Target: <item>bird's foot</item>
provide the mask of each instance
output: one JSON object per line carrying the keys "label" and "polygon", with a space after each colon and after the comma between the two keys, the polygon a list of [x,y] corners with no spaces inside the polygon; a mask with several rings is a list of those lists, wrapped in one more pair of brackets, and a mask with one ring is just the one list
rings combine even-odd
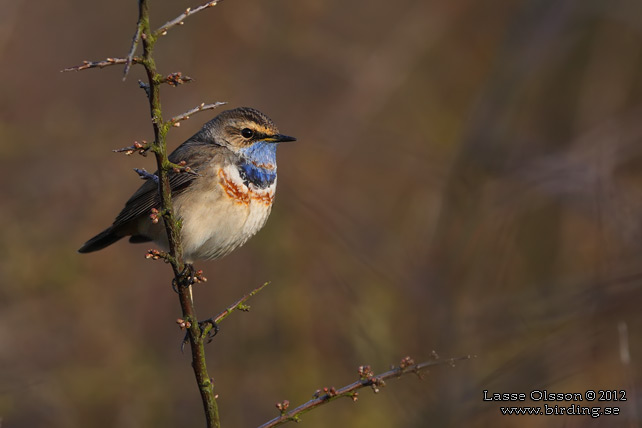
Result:
{"label": "bird's foot", "polygon": [[206,340],[205,344],[206,343],[210,343],[219,331],[220,329],[219,325],[215,322],[214,318],[210,318],[205,320],[198,323],[201,331],[201,335],[205,334],[204,340]]}
{"label": "bird's foot", "polygon": [[[201,338],[205,341],[205,343],[210,343],[219,331],[220,328],[213,318],[208,319],[198,323],[201,334]],[[187,332],[182,342],[181,349],[182,353],[185,345],[189,342],[189,332]]]}
{"label": "bird's foot", "polygon": [[207,281],[207,278],[203,276],[203,270],[196,270],[192,264],[186,263],[184,268],[182,272],[178,275],[179,281],[175,277],[172,283],[172,287],[178,294],[179,286],[185,288],[189,287],[194,284]]}

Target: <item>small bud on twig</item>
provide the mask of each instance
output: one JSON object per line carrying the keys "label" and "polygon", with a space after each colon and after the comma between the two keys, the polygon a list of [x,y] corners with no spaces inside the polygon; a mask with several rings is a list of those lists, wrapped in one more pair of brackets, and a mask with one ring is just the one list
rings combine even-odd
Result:
{"label": "small bud on twig", "polygon": [[337,393],[335,387],[325,387],[321,390],[323,391],[318,390],[315,392],[316,398],[322,397],[321,396],[321,391],[325,395],[324,399],[328,399],[333,397],[337,395]]}
{"label": "small bud on twig", "polygon": [[159,221],[159,210],[156,208],[152,208],[151,211],[150,218],[153,224],[157,224]]}
{"label": "small bud on twig", "polygon": [[374,373],[370,366],[368,365],[363,366],[363,365],[358,367],[358,371],[359,377],[360,379],[365,380],[374,376]]}
{"label": "small bud on twig", "polygon": [[150,149],[151,145],[146,142],[148,141],[142,140],[142,142],[134,141],[133,145],[126,147],[112,150],[113,152],[118,153],[124,153],[129,156],[135,152],[138,152],[141,156],[146,156],[148,150]]}
{"label": "small bud on twig", "polygon": [[174,163],[170,163],[170,167],[171,167],[173,172],[176,173],[186,173],[198,176],[198,173],[194,172],[189,166],[186,166],[186,161],[180,161],[180,162],[176,164]]}
{"label": "small bud on twig", "polygon": [[284,400],[283,402],[277,403],[275,405],[282,415],[286,412],[289,407],[290,404],[288,400]]}
{"label": "small bud on twig", "polygon": [[401,361],[399,367],[402,369],[404,369],[415,364],[414,360],[409,356],[405,356]]}
{"label": "small bud on twig", "polygon": [[188,83],[194,80],[191,77],[187,76],[183,76],[181,72],[176,72],[168,75],[161,80],[161,83],[166,83],[170,85],[175,87],[181,84]]}
{"label": "small bud on twig", "polygon": [[203,270],[199,270],[195,272],[193,278],[194,283],[196,283],[207,282],[207,278],[203,276]]}
{"label": "small bud on twig", "polygon": [[179,317],[176,321],[176,322],[182,330],[183,330],[187,329],[191,327],[191,323],[180,318]]}
{"label": "small bud on twig", "polygon": [[385,383],[383,379],[376,377],[372,377],[370,380],[372,389],[374,393],[378,393],[380,391],[378,387],[384,387]]}
{"label": "small bud on twig", "polygon": [[157,260],[161,259],[166,263],[170,263],[171,260],[173,260],[171,255],[165,252],[154,249],[149,249],[146,254],[145,257],[146,259]]}
{"label": "small bud on twig", "polygon": [[154,249],[149,249],[145,257],[147,259],[157,260],[161,258],[160,252],[159,251]]}

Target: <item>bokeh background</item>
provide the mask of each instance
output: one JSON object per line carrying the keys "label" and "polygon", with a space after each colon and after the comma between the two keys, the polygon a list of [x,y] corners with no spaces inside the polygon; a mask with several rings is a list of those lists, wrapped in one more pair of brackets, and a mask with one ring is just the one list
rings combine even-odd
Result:
{"label": "bokeh background", "polygon": [[[552,426],[639,426],[641,421],[642,229],[642,2],[634,0],[357,1],[227,0],[174,28],[157,46],[157,64],[163,73],[180,71],[196,79],[192,84],[162,90],[166,118],[204,102],[227,101],[230,107],[248,105],[261,109],[298,142],[279,148],[279,192],[270,222],[250,243],[220,261],[198,263],[210,280],[194,290],[200,317],[213,315],[265,280],[273,283],[250,302],[252,311],[231,316],[208,349],[208,364],[218,390],[223,427],[254,427],[278,414],[273,404],[288,398],[293,405],[307,401],[317,388],[350,384],[362,363],[381,373],[406,355],[426,361],[433,350],[445,357],[476,354],[477,359],[431,370],[422,382],[411,376],[392,381],[377,396],[364,389],[358,402],[340,401],[303,416],[305,427]],[[139,182],[133,167],[155,168],[152,157],[114,155],[111,150],[151,136],[148,106],[136,80],[144,76],[137,67],[123,84],[120,67],[60,74],[68,65],[127,54],[137,15],[136,1],[0,1],[0,220],[0,418],[2,427],[159,427],[202,426],[204,421],[188,355],[180,354],[179,303],[170,286],[170,267],[143,259],[147,247],[120,242],[100,253],[81,256],[75,252],[84,241],[109,224]],[[482,391],[527,393],[535,389],[574,393],[601,389],[626,390],[626,402],[574,403],[621,407],[620,416],[500,416],[499,404],[482,401]],[[154,28],[198,2],[151,1]],[[169,134],[173,149],[216,113],[212,111],[197,115]]]}

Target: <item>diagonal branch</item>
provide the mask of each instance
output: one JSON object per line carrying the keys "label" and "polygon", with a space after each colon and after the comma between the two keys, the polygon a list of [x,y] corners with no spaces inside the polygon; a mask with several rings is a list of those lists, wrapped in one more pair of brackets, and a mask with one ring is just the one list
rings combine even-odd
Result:
{"label": "diagonal branch", "polygon": [[175,127],[180,126],[180,121],[189,119],[191,115],[205,110],[213,109],[226,104],[226,102],[218,102],[211,104],[207,104],[201,103],[198,107],[193,108],[186,112],[176,116],[170,119],[168,123]]}
{"label": "diagonal branch", "polygon": [[234,310],[249,311],[250,307],[245,304],[250,298],[259,292],[268,285],[271,283],[266,281],[265,283],[251,291],[236,302],[227,308],[214,318],[214,323],[219,323],[233,312]]}
{"label": "diagonal branch", "polygon": [[166,23],[155,31],[154,33],[154,37],[166,35],[168,30],[173,27],[177,25],[183,25],[183,21],[188,17],[200,11],[214,6],[218,4],[220,0],[213,0],[215,1],[210,1],[194,9],[188,8],[180,15],[174,19]]}
{"label": "diagonal branch", "polygon": [[263,424],[258,428],[271,428],[291,421],[299,422],[301,415],[317,407],[343,397],[348,397],[357,402],[358,394],[357,390],[367,387],[371,387],[376,394],[379,390],[379,387],[385,386],[385,380],[412,373],[420,376],[422,371],[430,367],[446,365],[454,366],[455,362],[474,358],[474,356],[467,355],[461,357],[445,359],[437,359],[416,364],[408,357],[404,358],[398,367],[394,367],[390,370],[379,375],[373,375],[368,365],[359,367],[359,373],[360,379],[353,383],[338,389],[333,388],[325,388],[316,392],[313,399],[288,412],[289,403],[286,399],[283,403],[279,403],[275,406],[281,411],[281,415]]}
{"label": "diagonal branch", "polygon": [[[246,312],[250,310],[250,306],[244,304],[246,301],[266,287],[271,282],[266,282],[245,295],[233,304],[228,307],[216,316],[201,323],[201,337],[208,342],[209,344],[218,331],[218,324],[236,310],[238,310]],[[189,326],[183,319],[179,319],[179,324],[183,330]],[[183,340],[181,347],[181,351],[183,351],[184,345],[188,343],[189,339],[188,335],[186,335]],[[214,330],[213,334],[210,332]]]}
{"label": "diagonal branch", "polygon": [[211,320],[214,322],[208,323],[202,330],[202,336],[204,337],[208,336],[212,329],[219,323],[226,318],[233,312],[236,310],[249,311],[250,307],[245,304],[251,297],[255,295],[268,285],[270,284],[270,282],[266,282],[253,290],[245,295],[236,302],[228,307]]}

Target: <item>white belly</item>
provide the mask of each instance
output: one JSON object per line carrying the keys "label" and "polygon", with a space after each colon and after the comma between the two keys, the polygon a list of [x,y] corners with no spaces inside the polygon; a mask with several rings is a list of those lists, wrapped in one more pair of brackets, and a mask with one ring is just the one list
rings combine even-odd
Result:
{"label": "white belly", "polygon": [[276,181],[266,189],[260,189],[251,184],[247,186],[243,183],[235,166],[231,165],[217,172],[216,176],[205,180],[209,185],[201,184],[187,190],[176,199],[175,207],[177,213],[182,220],[182,240],[185,259],[189,262],[198,259],[212,259],[224,256],[243,244],[263,227],[270,213],[276,187]]}

